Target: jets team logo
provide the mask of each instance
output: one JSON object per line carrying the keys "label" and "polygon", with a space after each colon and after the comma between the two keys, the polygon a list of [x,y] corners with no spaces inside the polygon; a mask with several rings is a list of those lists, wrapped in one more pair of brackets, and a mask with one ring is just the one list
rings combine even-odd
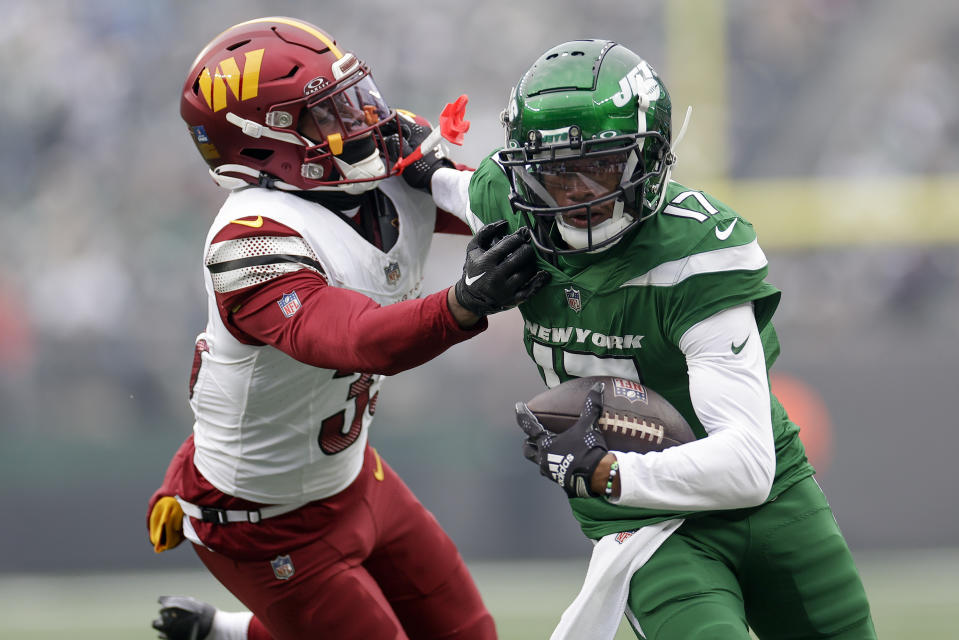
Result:
{"label": "jets team logo", "polygon": [[582,308],[582,304],[580,291],[574,288],[564,289],[566,298],[569,306],[574,312],[579,313]]}
{"label": "jets team logo", "polygon": [[542,137],[542,144],[556,144],[568,141],[569,139],[569,127],[549,130],[538,130]]}
{"label": "jets team logo", "polygon": [[270,561],[275,577],[280,580],[289,580],[294,574],[294,567],[290,555],[281,555]]}
{"label": "jets team logo", "polygon": [[391,262],[388,266],[384,267],[384,271],[388,284],[392,285],[396,285],[400,279],[401,275],[399,264],[396,262]]}
{"label": "jets team logo", "polygon": [[283,294],[280,300],[277,302],[283,314],[287,318],[291,318],[301,307],[300,301],[295,291],[287,294]]}
{"label": "jets team logo", "polygon": [[634,96],[638,97],[639,106],[644,112],[648,110],[651,104],[660,97],[660,90],[653,71],[651,67],[647,62],[643,61],[628,72],[619,82],[620,91],[612,96],[612,102],[617,107],[624,107]]}
{"label": "jets team logo", "polygon": [[645,404],[648,404],[648,397],[645,387],[640,383],[627,379],[613,378],[613,387],[614,397],[621,397],[627,399],[630,403],[640,401]]}

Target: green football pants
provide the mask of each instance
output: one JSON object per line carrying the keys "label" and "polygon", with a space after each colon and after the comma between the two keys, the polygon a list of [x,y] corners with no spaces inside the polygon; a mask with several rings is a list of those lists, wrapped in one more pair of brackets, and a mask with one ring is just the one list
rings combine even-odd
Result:
{"label": "green football pants", "polygon": [[790,640],[813,638],[856,640],[876,638],[866,595],[853,559],[823,493],[812,476],[789,488],[775,500],[755,508],[722,512],[687,520],[631,579],[628,606],[647,640],[748,640],[750,627],[759,639]]}

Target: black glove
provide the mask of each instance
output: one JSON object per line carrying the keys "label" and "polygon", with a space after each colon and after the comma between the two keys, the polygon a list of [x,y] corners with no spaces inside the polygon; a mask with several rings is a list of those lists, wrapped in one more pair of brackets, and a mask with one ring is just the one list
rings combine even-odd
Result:
{"label": "black glove", "polygon": [[[454,167],[452,161],[445,157],[439,149],[434,149],[404,169],[402,175],[409,186],[431,193],[430,183],[432,176],[436,170],[442,167]],[[408,156],[425,140],[432,130],[429,126],[404,121],[399,126],[400,131],[386,137],[387,151],[391,161],[395,162],[402,156]]]}
{"label": "black glove", "polygon": [[512,234],[506,235],[508,224],[506,220],[499,220],[481,228],[468,244],[462,277],[455,285],[454,294],[460,305],[480,317],[508,309],[521,303],[538,291],[550,278],[549,274],[536,268],[536,254],[530,242],[529,230],[524,227]]}
{"label": "black glove", "polygon": [[568,497],[598,497],[591,489],[591,477],[608,450],[605,439],[594,424],[602,411],[603,383],[596,383],[588,393],[579,419],[567,430],[559,434],[546,430],[524,402],[517,403],[515,409],[518,424],[527,436],[524,446],[524,456],[539,465],[541,475],[551,479],[563,487]]}
{"label": "black glove", "polygon": [[160,617],[152,622],[153,628],[161,633],[160,638],[188,638],[205,639],[210,633],[216,610],[212,605],[187,596],[161,596],[158,601],[161,607],[160,612]]}

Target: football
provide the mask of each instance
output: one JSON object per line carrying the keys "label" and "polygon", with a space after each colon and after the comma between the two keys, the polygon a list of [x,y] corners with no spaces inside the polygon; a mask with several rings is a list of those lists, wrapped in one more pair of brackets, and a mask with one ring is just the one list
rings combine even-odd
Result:
{"label": "football", "polygon": [[603,411],[597,422],[598,429],[603,433],[609,450],[642,453],[662,450],[676,445],[694,441],[696,437],[686,420],[669,402],[658,393],[636,381],[610,376],[592,376],[570,380],[535,396],[526,405],[547,430],[557,433],[565,431],[579,419],[588,391],[597,381],[605,384],[602,397]]}

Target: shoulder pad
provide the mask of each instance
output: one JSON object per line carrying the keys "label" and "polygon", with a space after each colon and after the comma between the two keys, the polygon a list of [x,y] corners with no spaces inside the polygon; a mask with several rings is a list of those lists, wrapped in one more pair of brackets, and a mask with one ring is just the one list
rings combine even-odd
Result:
{"label": "shoulder pad", "polygon": [[309,244],[297,231],[262,216],[248,216],[228,222],[214,237],[205,256],[205,264],[211,275],[216,293],[226,293],[267,282],[283,275],[303,269],[309,269],[321,275],[325,272]]}

